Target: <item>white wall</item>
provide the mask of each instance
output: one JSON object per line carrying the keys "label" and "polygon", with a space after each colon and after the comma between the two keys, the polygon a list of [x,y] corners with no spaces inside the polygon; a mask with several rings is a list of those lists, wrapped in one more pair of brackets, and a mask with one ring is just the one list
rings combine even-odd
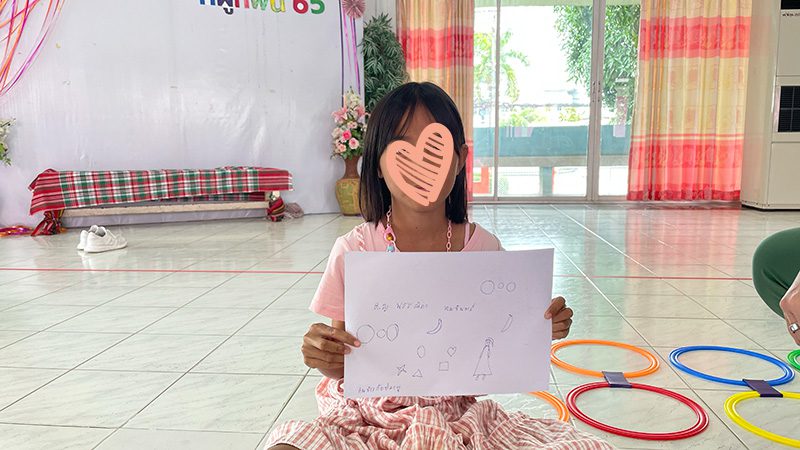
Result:
{"label": "white wall", "polygon": [[[201,6],[197,0],[120,2],[104,0],[67,1],[58,23],[35,62],[15,88],[0,99],[0,116],[18,119],[9,141],[13,167],[0,166],[0,224],[35,223],[40,218],[27,216],[31,196],[26,187],[38,173],[48,168],[59,170],[153,169],[165,168],[210,168],[228,165],[255,165],[285,168],[294,174],[295,192],[286,195],[287,200],[300,203],[307,212],[330,212],[338,210],[332,186],[344,169],[340,161],[330,160],[331,111],[340,105],[342,78],[338,7],[334,0],[324,0],[326,11],[319,15],[295,13],[289,0],[284,13],[241,9],[228,16],[219,7]],[[349,85],[353,73],[347,73],[345,83]]]}
{"label": "white wall", "polygon": [[394,26],[397,27],[396,18],[396,0],[367,0],[366,5],[367,6],[364,19],[367,21],[372,17],[384,13],[388,14]]}

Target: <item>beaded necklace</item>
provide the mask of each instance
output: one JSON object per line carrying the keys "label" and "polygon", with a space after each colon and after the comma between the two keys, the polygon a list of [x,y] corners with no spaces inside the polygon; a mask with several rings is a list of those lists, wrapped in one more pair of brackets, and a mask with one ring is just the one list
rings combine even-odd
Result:
{"label": "beaded necklace", "polygon": [[[391,224],[391,216],[392,212],[390,207],[387,213],[386,218],[386,229],[384,235],[387,245],[386,252],[396,252],[396,237],[393,231]],[[452,224],[448,218],[447,240],[446,247],[446,252],[451,252]]]}

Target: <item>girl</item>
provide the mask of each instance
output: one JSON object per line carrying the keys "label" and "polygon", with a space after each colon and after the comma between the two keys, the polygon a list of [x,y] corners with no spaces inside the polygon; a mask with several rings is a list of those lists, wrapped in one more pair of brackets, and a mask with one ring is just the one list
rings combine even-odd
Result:
{"label": "girl", "polygon": [[[560,421],[534,419],[521,413],[507,413],[492,400],[477,401],[474,397],[391,397],[348,400],[343,397],[344,356],[360,346],[356,338],[344,331],[344,254],[349,251],[392,251],[415,252],[448,251],[500,251],[502,247],[496,237],[478,225],[468,223],[465,161],[468,153],[462,121],[455,105],[444,91],[430,83],[409,83],[390,92],[376,105],[368,124],[361,181],[362,211],[365,222],[335,242],[326,268],[310,309],[331,319],[331,325],[313,324],[304,338],[302,351],[306,365],[319,371],[325,376],[315,390],[321,416],[312,423],[293,421],[279,426],[270,436],[268,443],[274,449],[499,449],[526,448],[570,449],[607,449],[613,447]],[[425,207],[410,199],[387,174],[386,158],[382,157],[390,142],[400,139],[415,145],[422,131],[431,123],[443,124],[452,133],[455,154],[442,191],[446,196]],[[556,298],[544,316],[553,321],[553,339],[566,338],[572,321],[572,311],[566,307],[564,298]]]}

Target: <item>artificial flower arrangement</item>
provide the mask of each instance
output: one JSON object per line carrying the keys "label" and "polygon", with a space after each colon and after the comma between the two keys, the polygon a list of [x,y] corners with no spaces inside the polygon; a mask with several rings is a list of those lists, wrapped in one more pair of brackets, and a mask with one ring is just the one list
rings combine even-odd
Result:
{"label": "artificial flower arrangement", "polygon": [[333,142],[333,152],[332,157],[340,157],[345,160],[354,159],[358,159],[363,153],[363,139],[365,135],[368,115],[362,100],[354,91],[350,90],[343,97],[343,107],[337,110],[332,113],[336,126],[332,132]]}

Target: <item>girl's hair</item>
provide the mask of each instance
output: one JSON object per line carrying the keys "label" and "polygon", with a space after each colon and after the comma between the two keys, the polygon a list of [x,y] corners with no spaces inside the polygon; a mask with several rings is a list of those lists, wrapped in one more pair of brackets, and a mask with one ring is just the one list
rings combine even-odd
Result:
{"label": "girl's hair", "polygon": [[[466,140],[462,120],[455,104],[445,91],[434,84],[427,82],[422,83],[413,82],[402,85],[390,92],[377,103],[369,118],[365,140],[365,146],[360,185],[360,206],[364,219],[377,225],[388,211],[391,204],[391,195],[384,178],[379,177],[381,156],[391,142],[402,138],[417,108],[421,106],[427,109],[436,121],[447,127],[453,136],[454,148],[457,157],[461,152]],[[446,200],[446,217],[454,223],[463,223],[467,221],[467,183],[465,166],[458,174],[452,190]]]}

